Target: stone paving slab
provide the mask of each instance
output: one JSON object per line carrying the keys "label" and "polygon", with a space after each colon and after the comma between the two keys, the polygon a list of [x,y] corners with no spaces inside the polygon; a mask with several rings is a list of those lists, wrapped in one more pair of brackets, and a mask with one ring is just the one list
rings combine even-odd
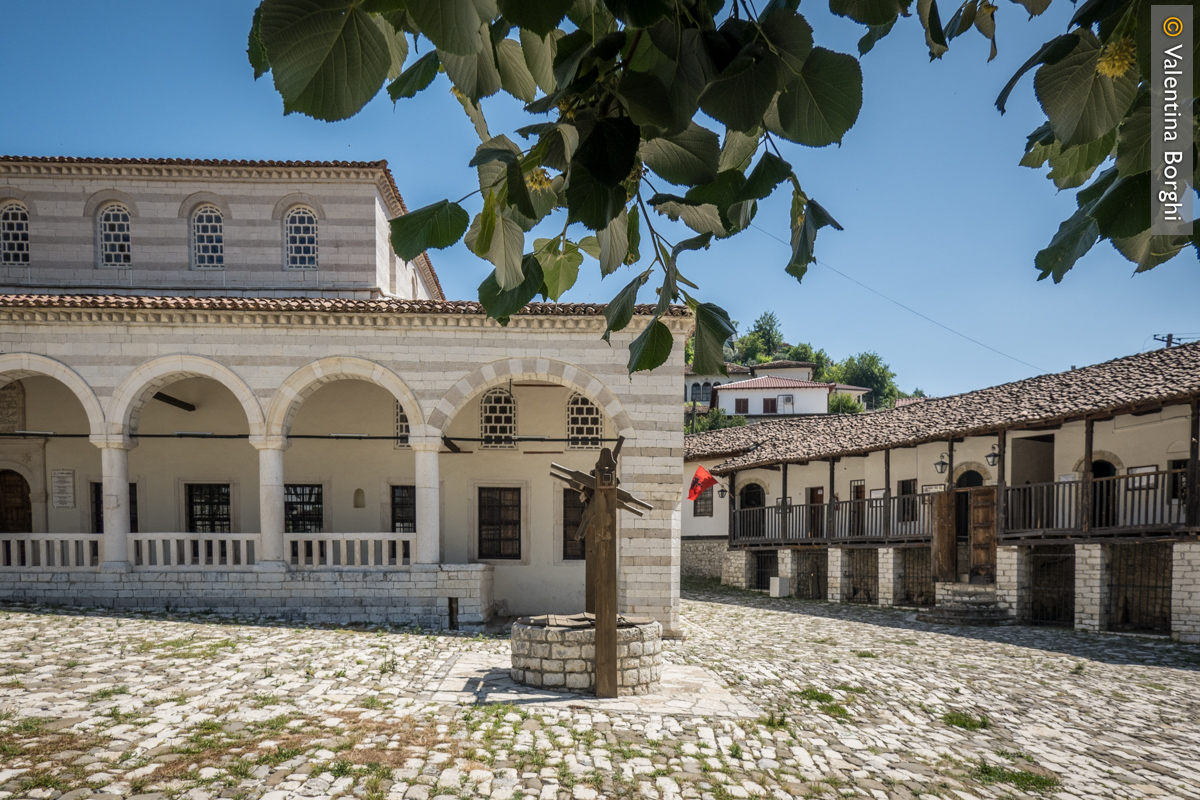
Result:
{"label": "stone paving slab", "polygon": [[507,639],[436,634],[418,630],[305,628],[282,622],[182,615],[128,615],[73,609],[0,607],[0,800],[475,800],[597,800],[600,796],[644,800],[744,800],[764,798],[1007,800],[1011,798],[1200,798],[1200,648],[1164,640],[1018,627],[988,630],[937,627],[917,622],[910,612],[783,599],[686,582],[681,616],[686,639],[664,643],[669,683],[659,696],[605,700],[520,689],[506,680]]}

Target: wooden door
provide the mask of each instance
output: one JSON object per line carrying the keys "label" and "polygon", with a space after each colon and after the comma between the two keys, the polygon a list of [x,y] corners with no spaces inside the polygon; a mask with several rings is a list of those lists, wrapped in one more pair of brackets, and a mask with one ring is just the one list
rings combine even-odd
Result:
{"label": "wooden door", "polygon": [[997,490],[994,486],[971,489],[970,494],[970,578],[972,583],[994,583],[996,566],[996,510]]}
{"label": "wooden door", "polygon": [[32,528],[32,510],[29,484],[18,472],[3,469],[0,473],[0,533],[30,533]]}
{"label": "wooden door", "polygon": [[823,487],[811,487],[807,489],[808,512],[808,537],[824,537],[824,508],[825,496]]}
{"label": "wooden door", "polygon": [[930,497],[933,505],[933,566],[934,580],[940,582],[957,582],[957,561],[954,505],[955,493],[943,491],[919,497],[920,502]]}

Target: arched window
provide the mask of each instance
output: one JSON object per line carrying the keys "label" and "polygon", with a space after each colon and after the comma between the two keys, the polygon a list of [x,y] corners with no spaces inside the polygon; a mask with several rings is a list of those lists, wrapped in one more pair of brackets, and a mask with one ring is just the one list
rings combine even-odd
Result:
{"label": "arched window", "polygon": [[316,269],[318,265],[318,229],[316,213],[312,209],[305,206],[296,206],[289,210],[285,218],[285,269]]}
{"label": "arched window", "polygon": [[487,392],[482,399],[480,409],[481,433],[481,447],[494,449],[515,448],[516,424],[516,403],[511,393],[501,388],[496,388]]}
{"label": "arched window", "polygon": [[129,210],[122,204],[109,204],[99,210],[96,216],[98,265],[104,267],[123,267],[131,264],[131,216]]}
{"label": "arched window", "polygon": [[599,407],[588,398],[576,392],[570,396],[567,406],[567,436],[569,449],[600,449],[603,437],[603,416]]}
{"label": "arched window", "polygon": [[707,402],[711,400],[712,385],[707,382],[703,384],[702,391],[702,395],[701,399],[703,402]]}
{"label": "arched window", "polygon": [[405,410],[399,401],[395,399],[394,404],[395,434],[395,441],[394,445],[397,449],[407,447],[409,443],[410,425]]}
{"label": "arched window", "polygon": [[192,216],[192,266],[197,269],[221,269],[225,267],[223,241],[223,218],[220,209],[212,205],[202,205],[196,209]]}
{"label": "arched window", "polygon": [[29,237],[29,217],[27,208],[18,202],[11,202],[0,207],[0,263],[9,264],[28,264],[30,260]]}
{"label": "arched window", "polygon": [[698,383],[693,383],[691,389],[691,401],[701,401],[701,385]]}

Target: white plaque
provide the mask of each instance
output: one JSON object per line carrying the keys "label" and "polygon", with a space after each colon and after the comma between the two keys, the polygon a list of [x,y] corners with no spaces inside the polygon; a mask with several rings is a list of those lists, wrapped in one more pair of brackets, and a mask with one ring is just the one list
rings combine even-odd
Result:
{"label": "white plaque", "polygon": [[64,469],[59,469],[51,471],[52,499],[53,508],[60,508],[69,509],[75,507],[75,489],[74,470]]}

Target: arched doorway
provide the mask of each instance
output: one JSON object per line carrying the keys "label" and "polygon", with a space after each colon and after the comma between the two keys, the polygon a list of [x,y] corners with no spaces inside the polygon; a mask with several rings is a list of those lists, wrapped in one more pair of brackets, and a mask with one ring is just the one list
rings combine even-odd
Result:
{"label": "arched doorway", "polygon": [[760,538],[765,535],[765,492],[762,486],[756,483],[749,483],[738,490],[738,507],[741,513],[739,514],[742,524],[741,532],[743,536]]}
{"label": "arched doorway", "polygon": [[1117,524],[1117,481],[1095,479],[1115,478],[1117,474],[1117,469],[1114,464],[1106,460],[1093,460],[1092,467],[1093,488],[1091,528],[1111,527]]}
{"label": "arched doorway", "polygon": [[[955,519],[956,523],[956,539],[961,545],[965,545],[969,539],[970,523],[970,491],[958,491],[956,495]],[[956,489],[965,490],[983,486],[983,476],[975,470],[968,470],[961,475],[955,483]]]}
{"label": "arched doorway", "polygon": [[32,529],[32,507],[29,484],[22,475],[12,470],[0,470],[0,533],[29,533]]}
{"label": "arched doorway", "polygon": [[994,579],[995,545],[993,525],[995,519],[985,512],[995,504],[995,490],[983,489],[984,481],[982,474],[975,470],[965,470],[955,482],[955,549],[956,571],[959,576],[966,574],[972,583],[991,583]]}

